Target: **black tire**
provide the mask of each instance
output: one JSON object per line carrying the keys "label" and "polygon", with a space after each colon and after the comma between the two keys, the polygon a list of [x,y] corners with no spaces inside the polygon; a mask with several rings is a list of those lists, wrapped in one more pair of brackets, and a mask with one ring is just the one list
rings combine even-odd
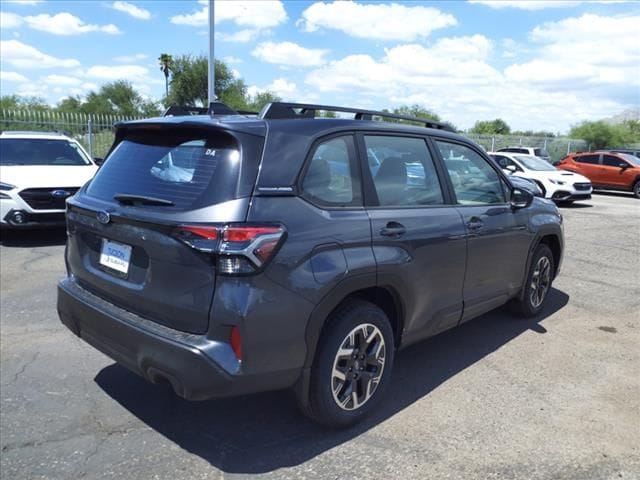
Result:
{"label": "black tire", "polygon": [[640,199],[640,180],[637,180],[633,186],[632,191],[635,197],[636,198]]}
{"label": "black tire", "polygon": [[551,288],[555,270],[554,257],[549,247],[545,244],[539,244],[532,257],[526,282],[521,296],[516,298],[511,301],[511,307],[513,312],[521,317],[528,318],[535,317],[543,308],[549,292]]}
{"label": "black tire", "polygon": [[[390,377],[395,355],[395,349],[393,332],[386,314],[374,304],[361,300],[351,300],[332,314],[319,344],[315,359],[311,369],[308,406],[302,412],[318,424],[332,428],[343,428],[359,422],[374,410],[384,395]],[[370,343],[366,343],[366,337],[370,337]],[[338,374],[346,378],[337,378]]]}

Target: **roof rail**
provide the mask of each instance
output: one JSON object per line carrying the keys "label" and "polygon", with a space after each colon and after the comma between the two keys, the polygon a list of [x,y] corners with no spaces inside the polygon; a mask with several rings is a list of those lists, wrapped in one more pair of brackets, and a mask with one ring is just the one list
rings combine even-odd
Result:
{"label": "roof rail", "polygon": [[54,135],[67,136],[72,135],[68,132],[60,130],[52,131],[35,131],[13,130],[4,130],[0,132],[1,133],[21,135],[38,135],[49,136]]}
{"label": "roof rail", "polygon": [[273,102],[266,105],[262,110],[258,116],[263,119],[286,119],[315,118],[316,111],[323,111],[353,113],[356,120],[373,120],[373,117],[377,117],[409,121],[423,124],[425,127],[455,132],[455,131],[450,125],[428,119],[391,113],[387,112],[326,105],[294,103],[280,102]]}

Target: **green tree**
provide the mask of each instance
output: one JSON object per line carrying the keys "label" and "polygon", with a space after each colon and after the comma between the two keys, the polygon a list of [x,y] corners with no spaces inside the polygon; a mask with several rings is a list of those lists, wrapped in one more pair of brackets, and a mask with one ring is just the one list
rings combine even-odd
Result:
{"label": "green tree", "polygon": [[0,97],[0,109],[14,109],[27,108],[33,110],[50,110],[51,108],[42,97],[27,96],[25,97],[13,94],[15,95],[5,95]]}
{"label": "green tree", "polygon": [[260,112],[265,105],[272,102],[278,102],[282,99],[270,91],[265,91],[258,93],[252,97],[248,97],[246,104],[248,111],[256,112]]}
{"label": "green tree", "polygon": [[160,111],[157,104],[150,100],[145,100],[133,87],[131,83],[125,80],[118,80],[103,85],[97,92],[93,91],[88,93],[84,101],[78,96],[65,98],[58,105],[58,110],[68,112],[81,112],[87,114],[119,115],[132,117],[149,116],[159,115]]}
{"label": "green tree", "polygon": [[475,125],[470,131],[470,133],[479,134],[509,134],[511,130],[508,124],[503,120],[498,118],[498,119],[487,121],[476,121]]}
{"label": "green tree", "polygon": [[393,113],[399,115],[411,116],[431,120],[438,122],[441,121],[439,115],[418,104],[415,104],[410,106],[404,105],[393,109]]}
{"label": "green tree", "polygon": [[77,96],[72,96],[65,98],[58,103],[56,110],[60,112],[71,113],[76,113],[82,111],[82,105],[83,101],[79,95]]}
{"label": "green tree", "polygon": [[163,73],[165,78],[165,96],[169,96],[169,75],[172,68],[173,60],[172,56],[166,53],[162,53],[158,59],[160,65],[160,69]]}
{"label": "green tree", "polygon": [[621,125],[611,125],[601,120],[599,121],[585,121],[571,128],[569,135],[572,138],[582,139],[588,142],[591,149],[603,149],[609,147],[615,147],[624,146],[625,144],[634,142],[634,135],[631,129],[623,124]]}
{"label": "green tree", "polygon": [[[169,86],[169,93],[165,105],[206,106],[208,102],[208,59],[204,56],[183,55],[173,59],[172,77]],[[233,108],[243,110],[247,110],[247,88],[242,79],[236,78],[231,69],[223,62],[215,59],[215,94],[218,100]]]}

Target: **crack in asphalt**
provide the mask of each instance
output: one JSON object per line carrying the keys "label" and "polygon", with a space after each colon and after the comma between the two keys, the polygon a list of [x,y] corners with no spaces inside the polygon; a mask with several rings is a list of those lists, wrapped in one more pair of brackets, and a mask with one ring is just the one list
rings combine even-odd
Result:
{"label": "crack in asphalt", "polygon": [[24,365],[15,373],[13,377],[9,382],[2,384],[2,387],[7,387],[11,385],[16,382],[21,375],[24,374],[25,370],[32,364],[34,363],[40,354],[40,352],[36,351],[33,355],[31,359],[24,363]]}

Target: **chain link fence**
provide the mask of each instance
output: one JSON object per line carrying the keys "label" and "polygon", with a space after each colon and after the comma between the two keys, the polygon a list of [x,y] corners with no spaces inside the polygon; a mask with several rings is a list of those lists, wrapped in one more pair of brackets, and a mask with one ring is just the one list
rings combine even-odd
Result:
{"label": "chain link fence", "polygon": [[[0,130],[56,131],[63,132],[79,141],[93,157],[104,157],[108,151],[114,139],[114,132],[113,125],[118,122],[135,119],[131,117],[109,115],[90,115],[79,113],[68,113],[39,110],[20,109],[16,110],[0,110]],[[479,144],[487,151],[494,151],[500,148],[519,146],[545,148],[549,153],[552,161],[558,161],[569,153],[579,151],[589,151],[589,146],[586,141],[561,137],[538,137],[507,135],[484,135],[466,134],[464,135]]]}
{"label": "chain link fence", "polygon": [[103,158],[111,147],[114,139],[114,130],[113,125],[121,121],[133,120],[133,117],[109,115],[89,115],[81,113],[70,113],[41,110],[19,109],[15,110],[0,110],[0,131],[39,131],[60,132],[79,141],[92,156]]}
{"label": "chain link fence", "polygon": [[495,151],[501,148],[514,147],[523,147],[544,148],[549,153],[552,162],[558,161],[567,155],[572,152],[585,151],[589,151],[589,144],[583,140],[564,137],[542,137],[507,135],[489,135],[463,134],[468,138],[474,141],[480,145],[487,151]]}

